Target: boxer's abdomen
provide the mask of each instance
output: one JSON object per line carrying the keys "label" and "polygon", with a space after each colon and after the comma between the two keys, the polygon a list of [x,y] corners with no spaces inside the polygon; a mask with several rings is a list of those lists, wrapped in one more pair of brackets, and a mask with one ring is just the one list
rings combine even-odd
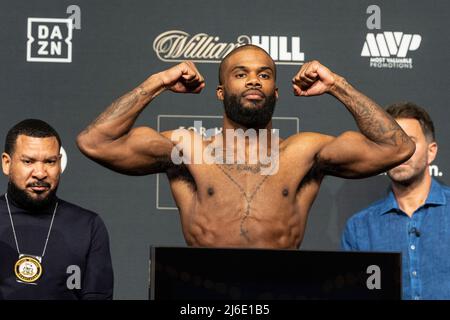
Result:
{"label": "boxer's abdomen", "polygon": [[298,247],[303,237],[304,226],[301,222],[301,214],[295,211],[295,206],[287,201],[273,205],[277,201],[252,202],[249,208],[246,202],[237,200],[223,203],[219,206],[210,206],[205,204],[189,214],[185,214],[182,220],[184,234],[189,245],[205,247],[249,247],[272,248],[294,248]]}

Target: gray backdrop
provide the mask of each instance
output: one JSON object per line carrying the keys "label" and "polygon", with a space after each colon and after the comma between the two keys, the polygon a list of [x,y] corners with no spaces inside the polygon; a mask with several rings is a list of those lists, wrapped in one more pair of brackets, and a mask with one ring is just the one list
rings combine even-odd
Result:
{"label": "gray backdrop", "polygon": [[[300,131],[315,131],[335,135],[356,127],[350,114],[332,97],[297,98],[291,94],[290,80],[304,60],[317,59],[383,106],[396,101],[410,100],[426,108],[434,119],[440,149],[432,174],[445,183],[449,183],[449,114],[447,104],[449,97],[449,34],[448,15],[450,4],[446,1],[294,1],[262,1],[254,2],[230,1],[64,1],[60,0],[16,1],[3,0],[0,4],[0,111],[0,136],[3,140],[8,129],[22,119],[34,117],[46,120],[60,132],[68,158],[67,168],[63,174],[59,195],[63,198],[99,213],[109,229],[115,273],[115,299],[147,299],[149,245],[185,246],[178,215],[168,190],[166,176],[129,177],[107,170],[84,157],[75,146],[75,136],[87,125],[114,99],[131,89],[153,73],[167,68],[183,57],[170,56],[171,45],[176,49],[177,37],[159,43],[158,53],[154,48],[155,38],[169,31],[183,32],[187,42],[198,34],[213,36],[211,43],[235,43],[240,39],[261,40],[263,36],[271,36],[272,54],[278,55],[278,81],[280,97],[275,114],[282,137]],[[301,249],[338,250],[341,231],[348,217],[385,193],[388,183],[386,176],[377,176],[363,180],[346,180],[330,177],[326,179],[311,211],[306,233]],[[207,86],[201,95],[177,95],[168,93],[159,97],[140,117],[138,123],[161,129],[192,125],[194,120],[202,120],[205,126],[220,126],[220,118],[207,116],[221,116],[222,107],[215,97],[218,64],[207,57],[205,46],[197,66],[206,78]],[[69,22],[33,20],[29,23],[28,18],[69,18],[73,20],[71,47],[59,38],[69,36]],[[378,4],[380,20],[371,20],[366,10],[370,4]],[[401,63],[379,67],[370,65],[379,61],[380,53],[386,61]],[[27,50],[27,31],[36,39]],[[292,54],[292,59],[282,59],[283,52]],[[39,25],[45,25],[51,32],[39,31]],[[1,176],[0,181],[4,189],[8,180]],[[214,54],[220,58],[220,46],[216,46]],[[44,58],[60,61],[33,61]]]}

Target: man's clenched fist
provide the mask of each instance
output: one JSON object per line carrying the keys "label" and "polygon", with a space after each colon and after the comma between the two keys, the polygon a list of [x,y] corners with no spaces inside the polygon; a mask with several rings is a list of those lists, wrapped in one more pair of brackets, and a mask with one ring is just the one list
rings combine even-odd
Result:
{"label": "man's clenched fist", "polygon": [[164,88],[172,91],[178,93],[200,93],[205,86],[205,82],[203,76],[199,72],[193,62],[189,61],[185,61],[171,68],[161,72],[158,75],[161,81]]}
{"label": "man's clenched fist", "polygon": [[336,81],[338,76],[332,72],[326,67],[317,61],[312,61],[304,64],[299,71],[292,80],[293,86],[294,94],[298,96],[309,96],[320,95],[331,90]]}

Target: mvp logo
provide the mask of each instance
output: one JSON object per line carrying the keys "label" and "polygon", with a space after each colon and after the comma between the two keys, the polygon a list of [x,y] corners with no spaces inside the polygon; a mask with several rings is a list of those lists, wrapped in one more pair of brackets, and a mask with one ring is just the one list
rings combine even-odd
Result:
{"label": "mvp logo", "polygon": [[418,49],[422,39],[420,35],[416,34],[412,35],[410,34],[403,34],[403,32],[385,32],[376,34],[372,33],[368,33],[360,56],[367,57],[389,57],[394,56],[398,58],[403,58],[407,56],[408,51],[413,51]]}

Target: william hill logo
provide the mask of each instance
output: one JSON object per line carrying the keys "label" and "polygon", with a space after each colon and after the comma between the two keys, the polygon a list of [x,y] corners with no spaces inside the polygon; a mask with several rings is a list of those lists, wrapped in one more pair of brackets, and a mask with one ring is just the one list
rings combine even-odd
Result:
{"label": "william hill logo", "polygon": [[277,64],[281,64],[300,65],[304,63],[305,56],[300,47],[300,37],[273,36],[245,35],[239,35],[234,42],[222,42],[218,36],[210,35],[206,33],[199,33],[192,35],[183,31],[177,30],[171,30],[160,34],[155,39],[153,43],[153,48],[158,58],[163,61],[168,62],[180,62],[184,60],[190,60],[194,62],[207,63],[219,63],[229,52],[238,47],[247,44],[253,44],[261,47],[267,51]]}

